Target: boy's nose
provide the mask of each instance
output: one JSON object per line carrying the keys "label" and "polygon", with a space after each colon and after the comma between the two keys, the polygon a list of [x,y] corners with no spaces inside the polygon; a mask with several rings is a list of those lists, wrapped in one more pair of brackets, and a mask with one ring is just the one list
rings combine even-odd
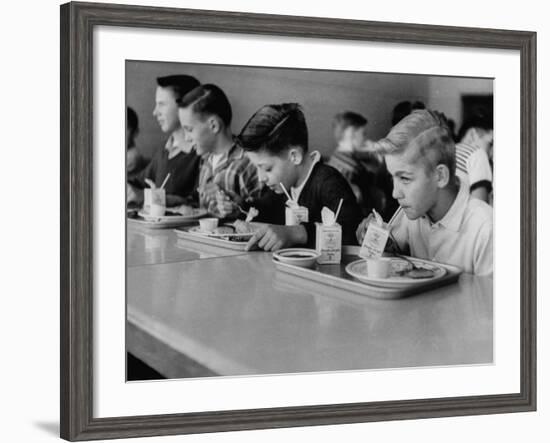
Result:
{"label": "boy's nose", "polygon": [[400,188],[394,184],[393,190],[392,193],[392,197],[397,200],[401,199],[403,196],[403,194]]}

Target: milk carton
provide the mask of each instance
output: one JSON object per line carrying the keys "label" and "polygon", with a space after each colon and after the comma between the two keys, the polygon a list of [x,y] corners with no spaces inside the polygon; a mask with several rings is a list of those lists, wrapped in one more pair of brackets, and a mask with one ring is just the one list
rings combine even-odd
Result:
{"label": "milk carton", "polygon": [[335,214],[329,209],[325,207],[321,212],[322,223],[316,222],[316,249],[321,255],[317,260],[319,264],[338,264],[341,262],[342,240],[342,227],[335,220]]}
{"label": "milk carton", "polygon": [[294,202],[290,203],[288,201],[285,211],[285,225],[289,226],[298,225],[301,223],[305,223],[309,222],[309,212],[307,207],[300,206]]}
{"label": "milk carton", "polygon": [[360,257],[367,259],[378,258],[382,256],[389,236],[389,228],[387,224],[383,222],[382,218],[373,210],[375,216],[368,225],[359,254]]}

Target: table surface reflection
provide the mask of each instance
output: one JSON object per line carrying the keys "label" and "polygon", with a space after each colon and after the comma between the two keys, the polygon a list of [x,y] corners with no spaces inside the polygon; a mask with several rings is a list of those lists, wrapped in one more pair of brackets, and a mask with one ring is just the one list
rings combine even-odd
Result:
{"label": "table surface reflection", "polygon": [[379,300],[322,285],[276,270],[270,253],[256,251],[249,253],[208,247],[192,242],[180,242],[172,230],[143,231],[136,228],[128,228],[127,309],[127,349],[169,378],[221,375],[267,374],[492,363],[493,359],[493,302],[492,279],[463,274],[457,283],[398,300]]}

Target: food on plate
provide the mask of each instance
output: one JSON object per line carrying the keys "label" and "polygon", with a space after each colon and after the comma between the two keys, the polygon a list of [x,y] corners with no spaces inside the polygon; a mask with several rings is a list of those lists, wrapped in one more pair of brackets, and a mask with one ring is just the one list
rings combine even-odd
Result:
{"label": "food on plate", "polygon": [[235,233],[235,229],[233,227],[229,226],[220,226],[213,230],[213,234],[231,234]]}
{"label": "food on plate", "polygon": [[431,269],[426,268],[421,265],[415,264],[407,260],[403,259],[393,259],[391,265],[392,268],[391,275],[396,276],[400,276],[415,279],[432,278],[436,273]]}

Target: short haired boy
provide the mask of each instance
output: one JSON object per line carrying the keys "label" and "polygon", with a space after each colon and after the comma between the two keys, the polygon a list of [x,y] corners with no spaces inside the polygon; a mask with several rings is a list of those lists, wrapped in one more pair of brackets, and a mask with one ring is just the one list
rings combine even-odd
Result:
{"label": "short haired boy", "polygon": [[152,182],[159,188],[169,173],[171,175],[165,185],[167,207],[191,202],[197,184],[200,162],[200,158],[191,145],[186,140],[184,131],[181,127],[178,117],[178,109],[177,100],[200,84],[198,80],[191,76],[185,75],[173,75],[157,78],[157,86],[155,96],[155,106],[153,113],[162,131],[169,136],[165,145],[157,148],[150,163],[140,174],[129,180],[128,200],[134,200],[139,203],[143,200],[143,189]]}
{"label": "short haired boy", "polygon": [[195,89],[182,98],[178,103],[179,107],[179,119],[189,141],[196,147],[197,151],[202,157],[202,163],[199,176],[198,189],[200,206],[223,217],[236,217],[239,213],[239,206],[254,199],[259,194],[260,188],[256,168],[250,161],[242,148],[237,142],[231,130],[232,110],[230,103],[226,95],[218,86],[211,84],[206,84]]}
{"label": "short haired boy", "polygon": [[[250,159],[258,168],[259,180],[277,194],[283,194],[282,184],[300,206],[307,208],[309,221],[295,226],[269,225],[259,230],[247,244],[247,249],[257,244],[262,249],[271,251],[294,245],[306,245],[312,248],[315,244],[315,222],[321,222],[321,211],[324,206],[335,212],[341,199],[343,201],[338,220],[342,227],[343,244],[355,244],[354,230],[361,217],[361,212],[349,184],[337,170],[320,162],[320,153],[316,151],[308,153],[308,133],[304,115],[299,105],[294,103],[274,105],[266,105],[254,114],[241,131],[239,138]],[[285,207],[280,199],[279,213],[284,213]]]}
{"label": "short haired boy", "polygon": [[[479,275],[492,276],[493,270],[493,212],[489,205],[482,201],[471,197],[466,183],[462,183],[455,177],[455,146],[442,115],[426,110],[418,110],[401,120],[377,146],[385,155],[386,164],[394,182],[393,197],[398,200],[400,207],[390,229],[399,249],[415,257],[458,266],[468,273]],[[357,232],[358,239],[361,243],[368,224],[368,217],[359,226]]]}

